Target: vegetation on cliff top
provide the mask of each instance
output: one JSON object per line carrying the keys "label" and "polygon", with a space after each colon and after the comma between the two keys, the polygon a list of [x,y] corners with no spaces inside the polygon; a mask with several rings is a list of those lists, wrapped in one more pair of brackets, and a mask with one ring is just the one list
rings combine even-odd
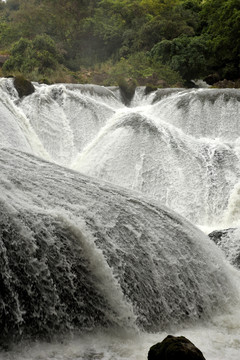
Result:
{"label": "vegetation on cliff top", "polygon": [[5,2],[0,0],[0,54],[10,53],[10,57],[2,68],[2,75],[10,75],[22,74],[32,80],[40,81],[47,78],[49,82],[69,81],[76,82],[93,82],[106,85],[118,83],[123,78],[130,78],[138,84],[153,84],[159,86],[178,86],[189,80],[211,76],[220,81],[225,79],[233,81],[240,78],[240,0],[73,0],[9,0]]}

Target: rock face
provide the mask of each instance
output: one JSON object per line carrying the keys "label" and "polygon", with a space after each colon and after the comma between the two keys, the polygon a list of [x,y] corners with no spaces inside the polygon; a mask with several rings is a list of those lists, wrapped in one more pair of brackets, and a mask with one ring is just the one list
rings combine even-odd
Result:
{"label": "rock face", "polygon": [[32,94],[35,90],[35,89],[32,83],[26,79],[22,76],[16,76],[14,79],[14,85],[16,89],[18,92],[20,98],[24,96],[26,96]]}
{"label": "rock face", "polygon": [[240,269],[240,228],[227,228],[229,229],[216,230],[212,232],[208,235],[224,253],[226,257],[232,265],[233,265],[239,269]]}
{"label": "rock face", "polygon": [[202,353],[193,343],[183,336],[177,337],[171,336],[173,335],[168,335],[163,341],[152,346],[149,351],[148,356],[148,360],[205,360],[205,359]]}

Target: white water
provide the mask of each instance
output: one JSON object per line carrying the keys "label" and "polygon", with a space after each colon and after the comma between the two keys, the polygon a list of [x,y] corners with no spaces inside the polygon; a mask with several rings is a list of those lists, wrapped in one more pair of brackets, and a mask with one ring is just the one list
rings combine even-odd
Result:
{"label": "white water", "polygon": [[[39,270],[42,279],[36,289],[43,295],[38,297],[28,286],[29,310],[22,301],[20,288],[24,287],[24,276],[18,275],[19,295],[15,295],[14,284],[9,283],[8,288],[14,302],[12,317],[17,319],[19,330],[28,333],[23,318],[31,334],[32,322],[37,313],[29,304],[41,303],[46,332],[64,325],[74,329],[74,316],[87,329],[95,329],[92,334],[64,336],[64,340],[50,343],[27,343],[16,345],[0,355],[4,359],[146,359],[148,348],[165,337],[169,332],[186,336],[199,347],[207,359],[214,360],[221,358],[235,360],[239,358],[240,317],[239,312],[239,272],[230,266],[216,246],[190,223],[162,205],[165,204],[194,223],[206,228],[223,228],[227,226],[238,226],[239,218],[239,98],[237,90],[191,90],[161,91],[145,96],[139,88],[130,108],[123,106],[118,90],[92,86],[57,85],[51,86],[37,85],[34,95],[19,100],[10,80],[1,79],[0,146],[8,150],[1,151],[1,183],[2,229],[9,223],[7,239],[12,239],[13,234],[20,234],[18,242],[13,241],[13,248],[2,248],[8,267],[3,267],[7,279],[11,279],[16,270],[10,260],[17,249],[23,267],[36,287]],[[126,187],[128,191],[103,182],[94,181],[63,168],[59,168],[56,164]],[[77,273],[87,281],[86,289],[74,281]],[[59,281],[64,281],[69,298],[65,301]],[[72,271],[79,255],[82,268]],[[29,255],[35,259],[33,269],[28,264]],[[78,313],[83,305],[91,311]],[[50,161],[50,163],[39,161],[35,156]],[[54,267],[56,259],[59,263],[57,273]],[[26,255],[18,243],[24,244]],[[49,255],[43,256],[45,246]],[[82,295],[76,293],[80,286]],[[141,192],[149,196],[143,199]],[[37,320],[40,329],[43,322]],[[103,325],[105,330],[96,330]],[[30,157],[21,151],[34,155]]]}
{"label": "white water", "polygon": [[[240,110],[238,90],[184,90],[166,91],[160,90],[145,97],[141,88],[137,92],[131,108],[124,107],[116,89],[107,89],[95,86],[69,85],[37,86],[34,94],[25,98],[20,102],[14,98],[13,91],[9,84],[12,99],[5,100],[8,94],[4,93],[3,105],[4,124],[0,128],[2,133],[3,145],[29,152],[89,175],[109,181],[121,186],[140,191],[168,206],[201,227],[216,228],[228,218],[228,202],[234,187],[238,183],[240,176],[239,118]],[[2,80],[2,88],[7,84]],[[9,118],[7,125],[5,118]]]}

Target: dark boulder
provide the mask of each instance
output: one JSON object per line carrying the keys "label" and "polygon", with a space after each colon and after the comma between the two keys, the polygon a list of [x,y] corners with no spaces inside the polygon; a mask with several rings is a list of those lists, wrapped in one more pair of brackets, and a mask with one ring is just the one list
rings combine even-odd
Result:
{"label": "dark boulder", "polygon": [[24,96],[26,96],[32,94],[35,90],[35,89],[32,83],[23,77],[24,76],[19,75],[14,78],[14,85],[17,91],[20,98]]}
{"label": "dark boulder", "polygon": [[194,81],[188,80],[189,81],[185,81],[184,84],[184,86],[187,88],[191,88],[189,89],[194,88],[199,88],[199,86],[197,84],[196,85]]}
{"label": "dark boulder", "polygon": [[148,360],[205,360],[205,359],[202,353],[193,343],[183,336],[177,337],[171,336],[173,335],[169,335],[160,343],[155,344],[151,347],[148,353]]}
{"label": "dark boulder", "polygon": [[212,85],[220,81],[220,78],[218,74],[216,73],[212,74],[210,74],[206,77],[203,79],[208,85]]}

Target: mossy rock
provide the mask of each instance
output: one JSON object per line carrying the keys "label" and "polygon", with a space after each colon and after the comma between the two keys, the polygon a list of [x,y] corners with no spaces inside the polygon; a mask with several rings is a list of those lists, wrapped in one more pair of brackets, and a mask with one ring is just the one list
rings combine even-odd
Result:
{"label": "mossy rock", "polygon": [[23,77],[24,76],[19,75],[14,78],[14,82],[13,82],[16,89],[20,98],[24,97],[22,96],[27,96],[31,94],[35,91],[35,89],[32,83]]}
{"label": "mossy rock", "polygon": [[144,94],[147,95],[152,92],[157,90],[159,88],[156,86],[151,84],[147,84],[145,88]]}
{"label": "mossy rock", "polygon": [[127,79],[122,78],[120,80],[119,78],[118,84],[121,94],[123,101],[126,104],[124,105],[129,105],[135,93],[135,90],[137,85],[135,80],[131,79],[125,80]]}

